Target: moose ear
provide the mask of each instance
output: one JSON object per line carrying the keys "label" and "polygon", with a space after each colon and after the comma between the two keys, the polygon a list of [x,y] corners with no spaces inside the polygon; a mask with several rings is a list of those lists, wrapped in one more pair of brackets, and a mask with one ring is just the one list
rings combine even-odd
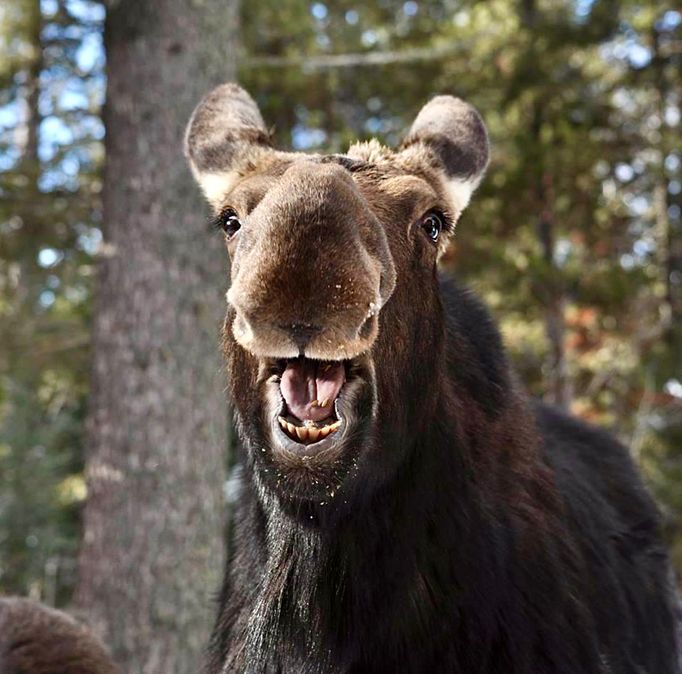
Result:
{"label": "moose ear", "polygon": [[489,160],[489,146],[486,128],[479,114],[472,106],[460,99],[450,96],[439,96],[434,98],[421,109],[401,147],[405,153],[416,154],[439,172],[452,206],[456,214],[460,214],[468,204],[472,194],[482,179]]}
{"label": "moose ear", "polygon": [[222,196],[226,194],[239,176],[239,170],[247,165],[261,149],[270,147],[270,137],[256,104],[246,91],[234,83],[226,83],[215,88],[201,100],[190,118],[184,140],[184,151],[196,179],[208,199],[214,206],[218,205]]}

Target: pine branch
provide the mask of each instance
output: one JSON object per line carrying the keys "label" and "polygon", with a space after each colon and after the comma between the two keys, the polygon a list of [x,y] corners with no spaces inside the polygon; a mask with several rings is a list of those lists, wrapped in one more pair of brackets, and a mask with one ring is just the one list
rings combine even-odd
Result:
{"label": "pine branch", "polygon": [[458,53],[466,52],[470,45],[459,42],[439,47],[433,47],[377,52],[322,55],[312,57],[304,55],[287,57],[283,56],[252,56],[245,59],[240,64],[242,68],[252,69],[261,67],[274,68],[300,67],[306,71],[334,68],[361,67],[436,60]]}

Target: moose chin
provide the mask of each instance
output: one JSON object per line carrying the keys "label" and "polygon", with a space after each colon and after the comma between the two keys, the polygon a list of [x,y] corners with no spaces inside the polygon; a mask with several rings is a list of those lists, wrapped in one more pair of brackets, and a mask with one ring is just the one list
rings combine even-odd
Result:
{"label": "moose chin", "polygon": [[528,398],[507,361],[496,325],[474,295],[438,271],[438,262],[487,167],[489,150],[485,125],[473,106],[451,96],[437,96],[423,107],[399,148],[392,150],[374,141],[352,145],[346,154],[316,155],[275,150],[257,105],[240,86],[225,83],[201,100],[189,123],[184,147],[193,172],[212,207],[232,264],[223,345],[241,443],[238,501],[234,515],[234,536],[206,671],[303,674],[441,673],[468,674],[673,674],[678,668],[672,571],[659,535],[659,515],[625,449],[608,434]]}

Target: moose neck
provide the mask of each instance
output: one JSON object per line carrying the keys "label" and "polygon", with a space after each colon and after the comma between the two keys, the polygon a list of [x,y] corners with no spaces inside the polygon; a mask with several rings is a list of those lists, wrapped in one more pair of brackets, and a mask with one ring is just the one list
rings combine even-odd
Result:
{"label": "moose neck", "polygon": [[[441,366],[419,371],[406,394],[423,401],[408,412],[408,424],[419,428],[409,433],[376,432],[384,444],[372,447],[373,456],[396,457],[384,481],[363,493],[361,479],[373,477],[361,469],[354,492],[336,494],[338,501],[291,506],[263,485],[253,463],[247,462],[238,523],[237,564],[233,563],[231,625],[228,629],[242,646],[231,649],[230,671],[269,671],[281,665],[283,671],[303,671],[313,652],[318,672],[349,672],[350,664],[366,661],[368,648],[381,649],[395,642],[397,629],[401,644],[439,634],[440,649],[450,647],[453,635],[443,628],[442,615],[466,616],[456,628],[467,653],[468,672],[480,670],[471,653],[487,653],[496,633],[489,607],[509,605],[510,570],[519,548],[539,565],[546,579],[554,578],[570,552],[563,549],[557,522],[558,505],[551,477],[539,457],[538,442],[525,397],[518,391],[505,359],[497,331],[482,306],[467,293],[448,283],[443,287],[444,337],[432,360]],[[406,409],[385,407],[378,423],[393,426]],[[391,381],[379,386],[379,408],[394,389]],[[486,586],[487,603],[482,607],[476,593]],[[245,594],[236,585],[254,588]],[[238,669],[244,661],[254,668]]]}
{"label": "moose neck", "polygon": [[[449,328],[438,360],[449,367],[426,373],[435,389],[430,391],[429,415],[420,414],[419,432],[402,441],[398,434],[380,433],[386,444],[373,448],[379,455],[403,457],[386,481],[367,494],[358,489],[347,504],[341,491],[338,502],[291,507],[263,488],[254,472],[247,481],[259,521],[265,558],[262,569],[264,580],[250,614],[245,650],[249,663],[267,653],[287,653],[294,664],[297,651],[356,661],[367,631],[381,644],[383,623],[414,629],[414,621],[408,624],[399,619],[370,625],[367,616],[399,614],[411,606],[431,607],[430,611],[422,610],[422,629],[437,618],[439,611],[462,605],[476,611],[471,591],[483,583],[494,588],[505,562],[502,556],[490,556],[490,539],[501,534],[504,503],[530,503],[529,512],[533,512],[531,491],[550,503],[552,490],[539,483],[545,473],[537,470],[537,447],[524,398],[514,388],[494,326],[477,302],[459,297],[457,321],[476,325],[473,336]],[[533,522],[540,536],[549,524],[540,520]],[[398,409],[385,411],[388,418],[401,413]]]}
{"label": "moose neck", "polygon": [[[454,585],[465,585],[471,574],[465,558],[475,544],[472,533],[478,507],[468,490],[463,463],[455,453],[437,458],[430,443],[440,432],[434,427],[429,436],[414,444],[407,463],[358,510],[348,509],[336,518],[331,504],[299,512],[297,516],[269,495],[259,509],[263,524],[263,543],[267,553],[263,570],[263,582],[251,611],[244,652],[248,663],[259,663],[263,658],[262,668],[254,666],[253,671],[267,671],[273,652],[285,664],[282,671],[303,671],[306,654],[315,653],[318,663],[330,659],[315,672],[345,671],[338,663],[359,661],[364,636],[374,631],[376,640],[381,642],[380,626],[369,624],[369,616],[399,614],[405,606],[436,600],[430,593],[431,578],[420,568],[425,560],[447,559],[448,568],[457,557],[462,576]],[[432,475],[442,475],[441,484],[434,484]]]}

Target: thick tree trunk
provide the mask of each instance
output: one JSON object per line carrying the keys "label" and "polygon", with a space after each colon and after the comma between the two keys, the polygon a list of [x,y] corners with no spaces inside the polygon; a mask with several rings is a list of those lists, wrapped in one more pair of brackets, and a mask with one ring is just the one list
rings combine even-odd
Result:
{"label": "thick tree trunk", "polygon": [[181,151],[183,131],[194,104],[210,87],[235,75],[236,0],[206,0],[190,3],[179,0],[111,0],[105,30],[108,82],[105,116],[107,161],[104,188],[104,242],[95,319],[93,386],[88,424],[89,443],[87,465],[88,495],[77,602],[112,649],[115,659],[128,674],[194,674],[200,667],[201,652],[207,640],[213,610],[211,598],[222,573],[224,517],[223,495],[227,416],[218,343],[227,273],[222,244],[207,232],[204,209],[190,180]]}

